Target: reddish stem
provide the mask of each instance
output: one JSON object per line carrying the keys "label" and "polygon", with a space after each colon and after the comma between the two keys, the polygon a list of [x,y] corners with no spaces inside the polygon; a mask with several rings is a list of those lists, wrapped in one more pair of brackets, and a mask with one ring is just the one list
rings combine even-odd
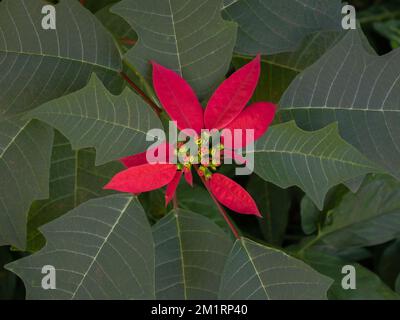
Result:
{"label": "reddish stem", "polygon": [[158,116],[160,115],[162,111],[146,94],[123,72],[120,72],[121,75],[130,86],[144,99],[157,114]]}
{"label": "reddish stem", "polygon": [[85,6],[83,5],[85,5],[85,0],[80,0],[81,5]]}
{"label": "reddish stem", "polygon": [[135,45],[136,43],[136,41],[131,39],[125,38],[121,38],[120,41],[122,44],[129,45]]}
{"label": "reddish stem", "polygon": [[172,201],[173,201],[173,207],[174,209],[178,209],[178,201],[176,193],[175,192],[175,196],[174,194]]}
{"label": "reddish stem", "polygon": [[[220,213],[223,217],[226,222],[234,235],[236,239],[240,239],[240,237],[239,233],[236,228],[231,221],[228,216],[228,215],[225,210],[214,196],[211,191],[208,183],[204,177],[198,174],[199,177],[209,193],[211,197],[215,203]],[[197,173],[198,168],[196,165],[193,165]]]}

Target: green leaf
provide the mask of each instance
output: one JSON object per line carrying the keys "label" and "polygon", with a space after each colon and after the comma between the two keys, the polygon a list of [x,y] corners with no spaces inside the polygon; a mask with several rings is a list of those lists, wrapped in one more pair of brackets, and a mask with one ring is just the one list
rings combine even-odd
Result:
{"label": "green leaf", "polygon": [[225,263],[233,244],[232,240],[218,227],[208,219],[198,214],[186,210],[178,209],[173,211],[157,223],[153,228],[156,252],[156,299],[217,299],[218,291],[222,273]]}
{"label": "green leaf", "polygon": [[400,273],[399,276],[397,278],[396,285],[395,283],[396,292],[400,294]]}
{"label": "green leaf", "polygon": [[321,213],[310,198],[308,196],[304,196],[301,201],[301,211],[300,209],[301,217],[301,224],[303,232],[308,235],[313,233],[317,231],[317,227],[319,219]]}
{"label": "green leaf", "polygon": [[378,272],[381,278],[394,289],[397,277],[400,273],[400,240],[397,240],[385,248],[379,259],[378,266]]}
{"label": "green leaf", "polygon": [[111,5],[103,8],[96,13],[96,17],[100,20],[106,29],[113,35],[114,39],[119,47],[123,49],[123,53],[124,52],[128,51],[137,40],[137,35],[135,31],[131,27],[123,18],[117,15],[110,12]]}
{"label": "green leaf", "polygon": [[191,187],[185,182],[180,184],[178,188],[177,195],[180,208],[200,214],[210,219],[222,229],[226,231],[230,235],[232,234],[231,230],[222,216],[207,190],[195,184]]}
{"label": "green leaf", "polygon": [[49,199],[34,202],[30,209],[28,221],[28,245],[27,250],[32,251],[36,251],[42,248],[45,243],[45,239],[39,231],[39,227],[61,216],[89,199],[101,197],[110,194],[110,192],[102,189],[112,176],[124,169],[121,163],[114,162],[98,167],[94,166],[95,158],[95,153],[93,149],[84,149],[77,151],[73,151],[67,139],[56,131],[53,148],[50,171],[50,195]]}
{"label": "green leaf", "polygon": [[125,57],[140,73],[149,79],[151,68],[149,61],[153,60],[162,65],[174,70],[185,78],[201,98],[207,96],[211,91],[224,77],[229,67],[236,38],[236,24],[222,20],[220,11],[222,4],[222,0],[207,0],[203,1],[193,0],[140,0],[134,1],[124,0],[112,7],[112,12],[118,14],[123,17],[139,35],[139,41],[136,46],[127,53]]}
{"label": "green leaf", "polygon": [[365,176],[359,176],[361,177],[357,177],[344,182],[343,184],[352,192],[355,193],[359,190],[363,182],[364,182]]}
{"label": "green leaf", "polygon": [[0,300],[9,300],[17,298],[16,296],[17,282],[18,278],[13,274],[3,268],[4,265],[13,261],[14,260],[9,248],[9,247],[4,246],[0,248],[0,279],[1,283],[0,288]]}
{"label": "green leaf", "polygon": [[85,0],[84,6],[93,12],[97,12],[101,10],[105,7],[115,3],[119,1],[120,0]]}
{"label": "green leaf", "polygon": [[168,207],[165,206],[165,189],[157,189],[149,192],[141,193],[138,198],[146,213],[151,223],[154,223],[166,215],[169,211]]}
{"label": "green leaf", "polygon": [[27,219],[29,208],[32,202],[37,199],[44,199],[48,197],[49,189],[48,183],[51,153],[51,147],[53,140],[53,131],[47,126],[37,121],[21,120],[17,117],[6,120],[0,121],[0,245],[10,244],[23,250],[26,246],[27,226]]}
{"label": "green leaf", "polygon": [[303,262],[292,257],[279,250],[267,247],[244,238],[236,242],[230,254],[224,270],[220,291],[219,298],[227,300],[247,300],[249,299],[260,300],[326,299],[326,293],[332,282],[332,280],[320,274]]}
{"label": "green leaf", "polygon": [[[334,256],[325,254],[311,250],[309,250],[303,255],[302,259],[316,270],[334,280],[333,284],[328,292],[328,298],[330,299],[351,300],[374,300],[379,299],[383,300],[394,299],[400,299],[400,296],[395,293],[386,285],[382,281],[377,275],[357,263],[349,263]],[[342,268],[346,265],[353,265],[356,271],[356,289],[346,290],[342,287],[342,281],[345,275],[342,272]]]}
{"label": "green leaf", "polygon": [[380,22],[374,23],[374,29],[390,41],[392,48],[396,48],[400,47],[400,20],[391,20],[384,22]]}
{"label": "green leaf", "polygon": [[339,30],[341,26],[340,23],[342,19],[341,12],[342,5],[340,0],[288,0],[270,1],[248,0],[225,0],[223,13],[223,16],[238,23],[239,24],[238,35],[235,52],[253,55],[259,53],[269,55],[284,52],[295,51],[305,36],[323,30]]}
{"label": "green leaf", "polygon": [[74,150],[90,147],[96,147],[96,165],[100,165],[122,157],[145,151],[150,143],[146,141],[147,132],[151,129],[163,127],[155,112],[139,97],[127,87],[120,96],[111,95],[94,74],[86,87],[76,92],[45,104],[31,112],[30,116],[44,121],[57,129],[70,140]]}
{"label": "green leaf", "polygon": [[[339,185],[329,190],[325,198],[323,210],[319,210],[308,196],[306,195],[302,198],[300,206],[301,212],[301,222],[304,233],[308,235],[313,233],[319,229],[321,225],[329,214],[329,211],[337,206],[340,202],[344,195],[348,194],[349,188],[344,185]],[[343,184],[349,184],[348,181]]]}
{"label": "green leaf", "polygon": [[[299,49],[291,53],[284,53],[262,57],[261,62],[261,73],[259,82],[253,97],[253,101],[270,101],[275,103],[279,102],[280,98],[293,80],[299,73],[315,62],[343,36],[344,32],[320,32],[306,37]],[[240,68],[249,62],[253,58],[249,57],[236,55],[233,60],[234,67]]]}
{"label": "green leaf", "polygon": [[[136,198],[128,195],[119,194],[88,201],[62,217],[40,228],[47,240],[46,247],[37,253],[7,265],[7,269],[15,273],[23,279],[27,292],[27,299],[154,299],[154,253],[152,233],[144,212]],[[56,274],[56,289],[44,290],[41,285],[44,275],[40,272],[45,265],[55,266]]]}
{"label": "green leaf", "polygon": [[371,52],[371,48],[366,44],[360,31],[350,31],[334,48],[329,51],[315,64],[298,76],[288,89],[280,102],[281,110],[281,116],[285,119],[295,119],[299,126],[307,130],[317,130],[337,120],[341,136],[369,158],[385,168],[394,176],[400,178],[400,133],[398,124],[400,120],[400,80],[400,49],[381,57]]}
{"label": "green leaf", "polygon": [[0,42],[0,69],[2,73],[0,80],[0,88],[2,92],[0,99],[0,119],[35,108],[45,102],[81,88],[87,83],[91,73],[95,70],[105,83],[112,83],[121,67],[121,58],[112,38],[94,16],[75,0],[61,0],[55,5],[56,11],[56,30],[46,30],[42,28],[42,19],[46,16],[41,13],[42,8],[46,3],[39,0],[5,0],[0,3],[0,29],[2,36]]}
{"label": "green leaf", "polygon": [[255,143],[255,172],[265,180],[273,183],[282,188],[297,185],[306,193],[321,210],[326,194],[331,187],[364,174],[377,171],[376,167],[364,157],[353,147],[340,138],[336,123],[318,131],[308,132],[299,129],[293,122],[272,126],[265,135]]}
{"label": "green leaf", "polygon": [[281,246],[283,241],[285,233],[288,223],[289,211],[291,204],[290,196],[287,190],[281,189],[271,184],[264,181],[256,175],[252,175],[246,189],[252,196],[256,202],[259,209],[264,219],[258,219],[259,224],[265,241],[270,244]]}
{"label": "green leaf", "polygon": [[368,27],[368,25],[375,22],[400,18],[400,0],[388,0],[381,2],[374,3],[371,5],[364,6],[363,10],[358,12],[357,17],[358,21],[364,26],[362,27]]}
{"label": "green leaf", "polygon": [[328,216],[318,235],[311,244],[327,250],[340,251],[344,249],[348,249],[376,245],[392,240],[400,235],[400,182],[388,176],[377,175],[368,177],[356,195],[350,192],[345,195],[337,206],[328,212]]}

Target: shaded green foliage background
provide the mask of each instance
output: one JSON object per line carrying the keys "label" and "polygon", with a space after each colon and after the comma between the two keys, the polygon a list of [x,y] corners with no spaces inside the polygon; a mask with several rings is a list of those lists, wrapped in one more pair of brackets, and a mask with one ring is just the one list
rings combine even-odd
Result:
{"label": "shaded green foliage background", "polygon": [[[299,188],[294,187],[284,190],[264,181],[254,175],[249,177],[238,177],[237,181],[247,187],[258,203],[261,211],[270,213],[268,220],[258,220],[252,217],[230,215],[242,231],[244,235],[261,243],[267,243],[274,246],[283,246],[289,250],[297,248],[301,244],[305,249],[309,240],[308,235],[317,231],[318,226],[323,225],[328,229],[340,230],[341,226],[329,225],[329,218],[332,211],[337,207],[340,212],[340,204],[344,201],[350,202],[348,191],[344,186],[340,186],[330,191],[326,200],[323,210],[318,210]],[[357,272],[369,281],[361,282],[363,296],[352,296],[351,292],[342,295],[337,281],[330,290],[329,297],[342,299],[355,298],[397,298],[392,290],[400,289],[400,246],[399,241],[392,240],[386,243],[377,245],[372,241],[366,242],[368,246],[359,246],[355,245],[349,250],[342,250],[334,257],[303,250],[298,253],[300,259],[305,261],[316,270],[340,282],[341,276],[337,271],[337,266],[342,265],[348,262],[357,263]],[[400,46],[400,0],[353,0],[347,1],[357,7],[359,21],[371,44],[379,54],[384,54]],[[0,299],[23,299],[25,295],[25,289],[20,279],[14,274],[1,267],[6,264],[25,256],[26,253],[14,250],[9,247],[0,247]],[[140,201],[154,223],[170,210],[163,207],[163,195],[158,190],[140,196]],[[209,198],[203,189],[199,190],[199,197],[195,201],[190,195],[186,186],[180,186],[178,194],[183,209],[191,210],[195,212],[205,212],[204,208],[213,207],[212,203],[208,204]],[[94,14],[106,6],[117,1],[103,0],[87,0],[85,4]],[[217,212],[208,209],[210,218],[222,228],[226,227]],[[327,237],[319,242],[315,246],[327,246],[338,241]],[[244,63],[245,59],[238,55],[233,60],[231,70]],[[278,101],[281,96],[270,96],[271,100]],[[280,94],[284,91],[275,90],[274,95]],[[326,261],[325,265],[321,265],[318,261]],[[228,173],[232,168],[224,168]],[[386,284],[382,285],[380,279]],[[395,183],[391,181],[386,183]]]}

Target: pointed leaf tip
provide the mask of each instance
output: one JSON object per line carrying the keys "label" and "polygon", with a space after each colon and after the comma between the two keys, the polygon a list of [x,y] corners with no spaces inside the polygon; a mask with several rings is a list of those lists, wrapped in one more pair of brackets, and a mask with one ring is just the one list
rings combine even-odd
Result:
{"label": "pointed leaf tip", "polygon": [[173,198],[175,196],[176,190],[179,184],[183,172],[181,171],[177,171],[174,177],[170,183],[168,184],[165,196],[165,206],[169,205],[168,204]]}
{"label": "pointed leaf tip", "polygon": [[252,96],[257,85],[259,79],[261,67],[260,60],[260,56],[257,57],[234,73],[219,86],[210,99],[207,105],[204,117],[205,126],[209,129],[222,129],[236,118],[242,111]]}
{"label": "pointed leaf tip", "polygon": [[197,98],[196,94],[187,82],[179,75],[173,71],[158,64],[153,61],[153,85],[159,99],[165,110],[172,120],[176,121],[177,125],[180,130],[188,129],[192,129],[198,133],[200,133],[203,126],[203,109]]}
{"label": "pointed leaf tip", "polygon": [[185,168],[184,171],[184,177],[187,183],[192,187],[193,187],[193,175],[191,169]]}
{"label": "pointed leaf tip", "polygon": [[262,217],[253,198],[251,196],[246,190],[237,183],[229,178],[221,174],[215,173],[209,181],[210,188],[213,194],[219,202],[220,202],[225,206],[234,211],[242,214],[255,215],[259,217]]}

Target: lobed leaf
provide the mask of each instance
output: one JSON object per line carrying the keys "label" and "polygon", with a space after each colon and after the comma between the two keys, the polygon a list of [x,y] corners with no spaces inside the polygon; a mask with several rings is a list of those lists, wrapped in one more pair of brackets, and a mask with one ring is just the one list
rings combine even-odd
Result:
{"label": "lobed leaf", "polygon": [[87,86],[76,92],[44,104],[30,113],[30,117],[46,122],[58,130],[70,140],[74,150],[90,147],[96,148],[96,165],[100,165],[126,156],[145,151],[149,144],[146,140],[147,132],[151,129],[162,128],[162,124],[156,115],[143,100],[129,89],[125,89],[120,96],[115,96],[109,93],[97,76],[93,75]]}
{"label": "lobed leaf", "polygon": [[335,208],[329,211],[329,216],[327,221],[314,241],[314,245],[318,246],[321,250],[338,251],[346,249],[377,245],[392,240],[400,235],[400,225],[399,221],[400,211],[400,194],[399,182],[389,176],[384,176],[379,175],[369,177],[363,184],[359,191],[355,194],[351,193],[346,194]]}
{"label": "lobed leaf", "polygon": [[7,120],[0,120],[0,245],[12,245],[20,249],[25,249],[27,232],[27,220],[29,208],[31,204],[34,200],[47,198],[49,193],[49,188],[48,184],[51,153],[51,147],[53,140],[53,131],[47,126],[37,121],[22,120],[17,117],[14,117]]}
{"label": "lobed leaf", "polygon": [[140,0],[134,1],[124,0],[112,7],[112,12],[121,16],[127,21],[138,34],[139,40],[135,47],[124,56],[141,74],[150,78],[150,66],[148,62],[152,60],[168,68],[173,70],[186,79],[195,90],[199,97],[206,97],[223,78],[228,70],[236,37],[236,25],[231,22],[223,21],[220,11],[222,4],[222,0],[168,0],[164,1],[154,0]]}
{"label": "lobed leaf", "polygon": [[[294,52],[263,56],[261,59],[261,75],[255,92],[252,99],[254,102],[261,101],[270,101],[276,103],[280,100],[283,94],[294,79],[299,74],[305,69],[314,63],[345,34],[344,32],[326,31],[309,35],[303,40],[301,46]],[[239,55],[235,55],[233,59],[234,66],[238,68],[249,62],[251,57]]]}
{"label": "lobed leaf", "polygon": [[263,1],[257,0],[224,0],[223,16],[238,23],[238,38],[234,52],[252,55],[259,53],[266,55],[274,54],[284,52],[295,51],[305,36],[323,30],[339,30],[341,27],[340,23],[342,19],[341,12],[342,5],[340,0],[285,0],[273,1],[267,0]]}
{"label": "lobed leaf", "polygon": [[243,238],[235,243],[227,262],[224,271],[219,296],[219,298],[227,300],[282,300],[287,299],[291,300],[300,299],[326,299],[326,293],[332,283],[331,279],[315,271],[306,264],[301,261],[291,257],[279,250],[267,247],[247,239]]}
{"label": "lobed leaf", "polygon": [[371,160],[383,167],[396,177],[400,178],[400,130],[398,124],[400,120],[400,62],[400,49],[395,50],[385,56],[379,57],[372,50],[363,37],[361,31],[351,31],[335,46],[330,50],[317,62],[296,78],[288,89],[280,102],[282,119],[295,119],[299,126],[307,130],[315,130],[337,121],[341,136]]}
{"label": "lobed leaf", "polygon": [[83,87],[89,79],[91,73],[95,71],[110,87],[121,87],[115,77],[121,68],[121,58],[112,38],[98,20],[77,1],[73,0],[61,0],[55,5],[56,13],[56,30],[46,30],[42,28],[42,19],[46,16],[41,13],[43,7],[46,3],[40,0],[5,0],[0,3],[0,69],[3,73],[0,77],[0,87],[2,92],[0,96],[0,118],[4,118],[33,109],[45,102],[72,92]]}
{"label": "lobed leaf", "polygon": [[[338,300],[396,300],[400,299],[400,296],[394,292],[374,273],[365,268],[361,265],[357,263],[350,263],[343,260],[332,255],[328,255],[314,250],[308,250],[303,255],[302,259],[316,270],[334,280],[334,282],[328,292],[329,299]],[[352,290],[345,290],[342,286],[342,280],[345,275],[342,272],[342,268],[346,265],[350,265],[354,267],[356,271],[356,289]]]}
{"label": "lobed leaf", "polygon": [[256,142],[254,151],[255,163],[255,172],[265,180],[284,188],[295,185],[304,190],[317,206],[322,209],[325,197],[330,188],[353,178],[358,177],[367,173],[380,171],[377,167],[363,156],[357,150],[340,138],[336,123],[318,131],[308,132],[299,129],[293,121],[283,124],[272,126],[262,138]]}
{"label": "lobed leaf", "polygon": [[49,189],[49,199],[36,201],[31,206],[28,217],[28,226],[27,251],[36,251],[42,248],[45,243],[45,239],[38,229],[41,226],[61,216],[86,201],[93,198],[98,198],[109,194],[111,192],[103,190],[103,186],[107,183],[112,176],[123,169],[122,163],[114,162],[98,167],[94,166],[95,160],[95,153],[93,149],[72,150],[71,146],[66,138],[56,131],[55,134],[51,159]]}
{"label": "lobed leaf", "polygon": [[153,226],[153,233],[155,241],[156,259],[156,299],[217,299],[218,291],[225,262],[232,247],[232,241],[223,231],[207,218],[187,210],[176,209]]}
{"label": "lobed leaf", "polygon": [[[62,217],[40,228],[46,238],[47,244],[43,249],[37,253],[7,265],[7,269],[15,273],[23,279],[27,292],[27,299],[154,299],[154,251],[151,230],[143,210],[136,198],[131,196],[119,194],[89,201],[81,205]],[[56,271],[56,289],[44,290],[41,284],[44,276],[41,271],[47,265],[53,266]]]}

